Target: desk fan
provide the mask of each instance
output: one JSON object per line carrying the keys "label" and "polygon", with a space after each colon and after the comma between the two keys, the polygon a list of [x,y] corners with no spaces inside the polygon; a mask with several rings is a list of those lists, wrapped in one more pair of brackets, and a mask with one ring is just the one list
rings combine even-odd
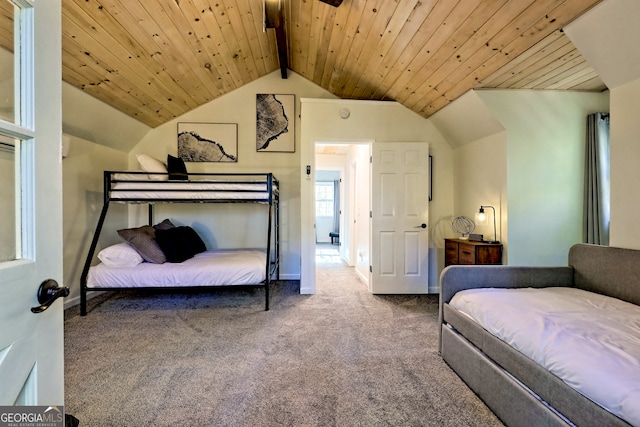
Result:
{"label": "desk fan", "polygon": [[475,223],[469,217],[463,216],[456,216],[452,221],[452,230],[456,233],[460,235],[460,239],[466,240],[469,238],[469,234],[474,231],[475,227]]}

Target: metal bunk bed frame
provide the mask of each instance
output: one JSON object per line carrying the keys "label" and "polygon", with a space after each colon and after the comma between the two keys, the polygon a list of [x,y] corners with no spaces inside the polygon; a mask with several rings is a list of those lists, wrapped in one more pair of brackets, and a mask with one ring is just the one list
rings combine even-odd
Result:
{"label": "metal bunk bed frame", "polygon": [[[262,183],[266,184],[266,190],[252,190],[248,189],[236,190],[222,189],[214,191],[218,193],[230,192],[267,193],[267,198],[213,198],[191,199],[152,197],[112,197],[111,194],[114,189],[114,184],[121,182],[147,184],[152,182],[162,187],[162,183],[188,183],[192,181],[151,181],[146,177],[169,174],[155,172],[151,173],[139,171],[104,171],[103,205],[97,225],[81,275],[80,315],[85,316],[87,312],[87,292],[104,290],[108,291],[128,289],[133,288],[115,288],[87,287],[87,279],[110,203],[115,202],[148,204],[148,224],[153,225],[153,203],[252,203],[268,205],[268,218],[266,256],[266,276],[264,282],[253,285],[242,286],[262,286],[265,290],[265,311],[269,311],[270,293],[270,285],[273,280],[279,281],[280,243],[279,180],[271,173],[189,173],[189,177],[214,178],[216,181],[200,180],[193,181],[194,183],[210,182],[218,184],[235,184],[244,182],[239,180],[233,180],[231,177],[264,178],[264,181],[251,180],[251,184]],[[129,179],[121,180],[113,177],[117,174],[140,175],[140,179],[133,180]],[[154,192],[191,192],[199,190],[185,189],[167,189],[157,188]],[[126,190],[117,190],[121,192],[134,192],[140,189],[130,188]]]}

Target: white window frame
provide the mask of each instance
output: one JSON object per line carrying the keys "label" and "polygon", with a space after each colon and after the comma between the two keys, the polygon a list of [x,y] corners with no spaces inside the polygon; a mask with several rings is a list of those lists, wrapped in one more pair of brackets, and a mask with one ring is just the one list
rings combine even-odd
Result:
{"label": "white window frame", "polygon": [[33,3],[28,0],[0,0],[12,2],[17,8],[14,23],[14,123],[0,119],[0,133],[16,141],[15,151],[16,219],[16,249],[15,260],[0,263],[3,266],[10,266],[22,260],[35,258],[35,240],[34,215],[35,205],[34,201],[35,193],[34,171],[35,159],[34,151],[35,135],[35,111],[34,92],[35,86],[34,75],[35,59],[34,36],[34,14]]}
{"label": "white window frame", "polygon": [[[316,196],[315,205],[316,217],[334,217],[335,202],[334,181],[317,181],[315,184]],[[325,187],[330,188],[331,198],[320,198],[319,187]],[[320,209],[320,204],[326,204],[330,202],[330,208],[328,214],[325,209]]]}

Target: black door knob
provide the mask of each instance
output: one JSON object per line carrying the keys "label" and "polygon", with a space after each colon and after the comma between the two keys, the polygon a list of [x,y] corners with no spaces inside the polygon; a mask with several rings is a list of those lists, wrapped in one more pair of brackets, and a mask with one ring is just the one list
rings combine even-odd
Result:
{"label": "black door knob", "polygon": [[31,310],[34,313],[40,313],[44,311],[58,298],[68,296],[70,291],[68,287],[60,287],[56,281],[52,279],[48,279],[42,282],[38,289],[37,296],[38,301],[41,305],[36,307],[32,307]]}

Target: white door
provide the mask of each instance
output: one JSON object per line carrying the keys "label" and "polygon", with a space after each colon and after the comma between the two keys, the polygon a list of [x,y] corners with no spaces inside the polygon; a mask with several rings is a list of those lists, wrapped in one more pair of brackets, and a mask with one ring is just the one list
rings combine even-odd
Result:
{"label": "white door", "polygon": [[411,294],[428,292],[428,216],[429,156],[427,143],[376,143],[372,146],[371,229],[372,233],[371,264],[371,291],[375,294]]}
{"label": "white door", "polygon": [[[0,48],[3,61],[0,95],[3,104],[0,110],[0,156],[4,179],[0,181],[1,204],[6,208],[0,222],[0,361],[0,405],[41,406],[63,406],[63,302],[59,300],[37,315],[29,309],[39,305],[36,294],[41,283],[48,279],[62,281],[62,189],[60,148],[61,138],[61,0],[34,1],[22,0],[1,0],[0,15],[3,28],[15,27],[13,45]],[[12,62],[16,65],[12,68],[3,65]]]}

